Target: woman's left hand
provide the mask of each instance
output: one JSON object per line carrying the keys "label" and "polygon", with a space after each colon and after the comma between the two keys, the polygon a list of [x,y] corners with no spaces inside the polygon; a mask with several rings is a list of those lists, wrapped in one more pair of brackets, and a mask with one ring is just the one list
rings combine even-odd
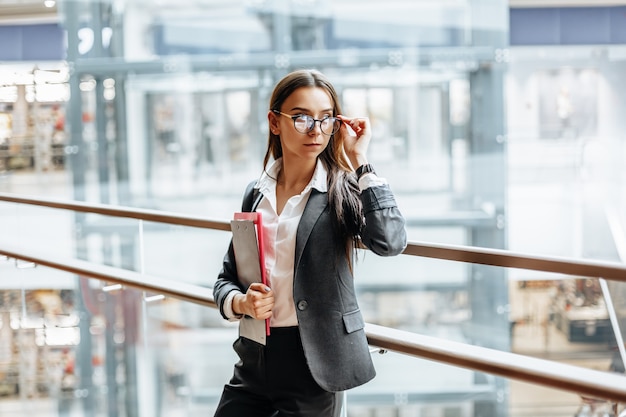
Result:
{"label": "woman's left hand", "polygon": [[[367,163],[366,153],[371,139],[371,130],[369,118],[365,117],[355,118],[350,118],[340,115],[338,116],[342,121],[343,123],[340,130],[343,140],[344,149],[354,169],[355,169],[364,164]],[[354,134],[348,130],[349,125]]]}

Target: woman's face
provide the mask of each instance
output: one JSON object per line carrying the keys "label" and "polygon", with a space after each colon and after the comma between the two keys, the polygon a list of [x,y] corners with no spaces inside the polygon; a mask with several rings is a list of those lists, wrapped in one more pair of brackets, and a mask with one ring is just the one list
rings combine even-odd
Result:
{"label": "woman's face", "polygon": [[[270,127],[273,133],[279,135],[284,159],[315,159],[324,151],[331,137],[322,133],[319,122],[315,122],[313,129],[307,133],[301,133],[295,129],[293,120],[289,117],[269,111]],[[303,87],[295,90],[283,103],[279,111],[290,116],[307,115],[319,120],[333,116],[334,105],[330,96],[324,89],[317,87]]]}

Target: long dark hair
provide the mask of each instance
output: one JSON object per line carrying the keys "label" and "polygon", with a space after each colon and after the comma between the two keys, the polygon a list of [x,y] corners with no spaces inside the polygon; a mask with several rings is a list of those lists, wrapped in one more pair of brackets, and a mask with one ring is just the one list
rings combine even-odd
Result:
{"label": "long dark hair", "polygon": [[[340,136],[331,135],[327,148],[318,157],[328,172],[328,197],[334,220],[340,233],[338,237],[349,252],[349,243],[357,245],[359,234],[364,224],[361,201],[358,196],[359,192],[357,181],[343,149],[343,142]],[[329,95],[333,103],[333,117],[341,113],[341,109],[336,91],[326,76],[316,70],[307,69],[291,72],[279,81],[275,87],[270,100],[270,110],[280,110],[283,103],[295,90],[305,87],[315,87],[324,89]],[[263,167],[267,167],[270,158],[277,159],[281,157],[283,153],[279,135],[272,133],[270,128],[267,149],[264,159]]]}

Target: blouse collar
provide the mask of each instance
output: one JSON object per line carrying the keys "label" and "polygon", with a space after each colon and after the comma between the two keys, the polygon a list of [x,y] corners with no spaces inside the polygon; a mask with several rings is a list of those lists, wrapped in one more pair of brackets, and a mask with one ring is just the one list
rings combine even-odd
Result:
{"label": "blouse collar", "polygon": [[[276,183],[276,179],[282,167],[282,157],[272,163],[267,170],[264,170],[255,187],[262,192],[268,191],[270,188],[275,190]],[[328,174],[326,169],[318,157],[316,161],[315,171],[311,180],[304,189],[303,194],[313,188],[320,192],[328,192],[327,180]]]}

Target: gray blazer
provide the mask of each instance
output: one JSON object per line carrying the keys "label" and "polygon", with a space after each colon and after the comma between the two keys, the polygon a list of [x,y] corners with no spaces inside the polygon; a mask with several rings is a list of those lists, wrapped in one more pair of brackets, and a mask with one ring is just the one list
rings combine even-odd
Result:
{"label": "gray blazer", "polygon": [[[344,255],[346,248],[340,247],[332,237],[335,229],[332,221],[327,194],[313,189],[299,224],[296,240],[293,295],[305,357],[313,377],[322,388],[332,392],[343,391],[363,384],[374,378],[375,372],[364,330],[364,320],[357,301],[351,265]],[[404,218],[397,207],[393,193],[388,185],[371,187],[363,191],[361,197],[366,224],[361,234],[362,243],[373,252],[382,256],[392,256],[401,253],[407,244]],[[234,290],[246,291],[238,281],[233,250],[231,243],[214,288],[215,300],[225,318],[223,307],[227,294]],[[253,183],[248,186],[242,207],[243,211],[254,211],[260,198],[254,200]]]}

